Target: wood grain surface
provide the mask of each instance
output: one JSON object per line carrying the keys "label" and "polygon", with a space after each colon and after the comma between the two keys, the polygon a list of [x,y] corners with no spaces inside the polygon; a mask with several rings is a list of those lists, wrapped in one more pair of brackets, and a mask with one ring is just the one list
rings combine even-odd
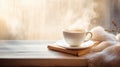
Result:
{"label": "wood grain surface", "polygon": [[24,67],[29,66],[27,67],[32,66],[87,66],[87,60],[84,56],[78,57],[67,54],[57,52],[49,50],[47,47],[48,44],[51,44],[55,42],[53,41],[1,41],[0,44],[0,67],[9,66],[26,66]]}

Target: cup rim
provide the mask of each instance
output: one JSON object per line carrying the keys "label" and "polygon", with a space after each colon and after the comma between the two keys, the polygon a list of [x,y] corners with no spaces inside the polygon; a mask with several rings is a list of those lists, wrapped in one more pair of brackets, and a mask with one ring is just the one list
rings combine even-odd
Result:
{"label": "cup rim", "polygon": [[[76,31],[74,30],[72,30],[62,29],[62,32],[74,33],[87,33],[89,31],[82,30],[82,32],[70,32],[72,31]],[[79,30],[75,30],[77,31],[79,31]]]}

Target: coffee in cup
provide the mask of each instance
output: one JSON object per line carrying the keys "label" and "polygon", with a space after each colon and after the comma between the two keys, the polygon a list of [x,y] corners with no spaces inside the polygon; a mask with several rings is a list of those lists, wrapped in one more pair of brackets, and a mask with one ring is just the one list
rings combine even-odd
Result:
{"label": "coffee in cup", "polygon": [[80,46],[80,44],[84,42],[85,41],[87,41],[85,39],[88,34],[90,34],[91,36],[88,40],[90,40],[92,36],[92,32],[91,34],[91,32],[87,32],[84,30],[83,29],[79,30],[74,30],[64,29],[63,32],[64,39],[66,42],[68,44],[72,47],[76,47]]}

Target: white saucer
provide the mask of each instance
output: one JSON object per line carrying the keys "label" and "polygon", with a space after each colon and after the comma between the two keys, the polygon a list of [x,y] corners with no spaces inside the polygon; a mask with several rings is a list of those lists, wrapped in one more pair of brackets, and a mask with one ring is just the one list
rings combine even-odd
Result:
{"label": "white saucer", "polygon": [[90,47],[94,45],[94,42],[90,40],[81,44],[79,47],[72,47],[68,45],[70,44],[67,44],[64,40],[60,40],[56,42],[56,45],[58,45],[67,49],[84,49]]}

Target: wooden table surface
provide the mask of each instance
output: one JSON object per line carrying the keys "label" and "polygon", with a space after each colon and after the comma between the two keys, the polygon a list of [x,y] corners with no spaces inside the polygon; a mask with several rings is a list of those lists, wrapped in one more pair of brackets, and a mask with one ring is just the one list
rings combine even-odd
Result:
{"label": "wooden table surface", "polygon": [[34,40],[13,40],[9,41],[0,41],[0,67],[5,66],[20,66],[27,67],[31,66],[29,67],[34,66],[32,67],[37,66],[43,66],[41,67],[46,66],[75,66],[73,67],[77,66],[81,66],[79,67],[84,66],[84,67],[88,66],[87,59],[86,60],[85,56],[83,56],[79,57],[67,54],[54,51],[48,49],[47,46],[49,44],[55,43],[55,41],[41,41],[37,40],[33,41]]}

